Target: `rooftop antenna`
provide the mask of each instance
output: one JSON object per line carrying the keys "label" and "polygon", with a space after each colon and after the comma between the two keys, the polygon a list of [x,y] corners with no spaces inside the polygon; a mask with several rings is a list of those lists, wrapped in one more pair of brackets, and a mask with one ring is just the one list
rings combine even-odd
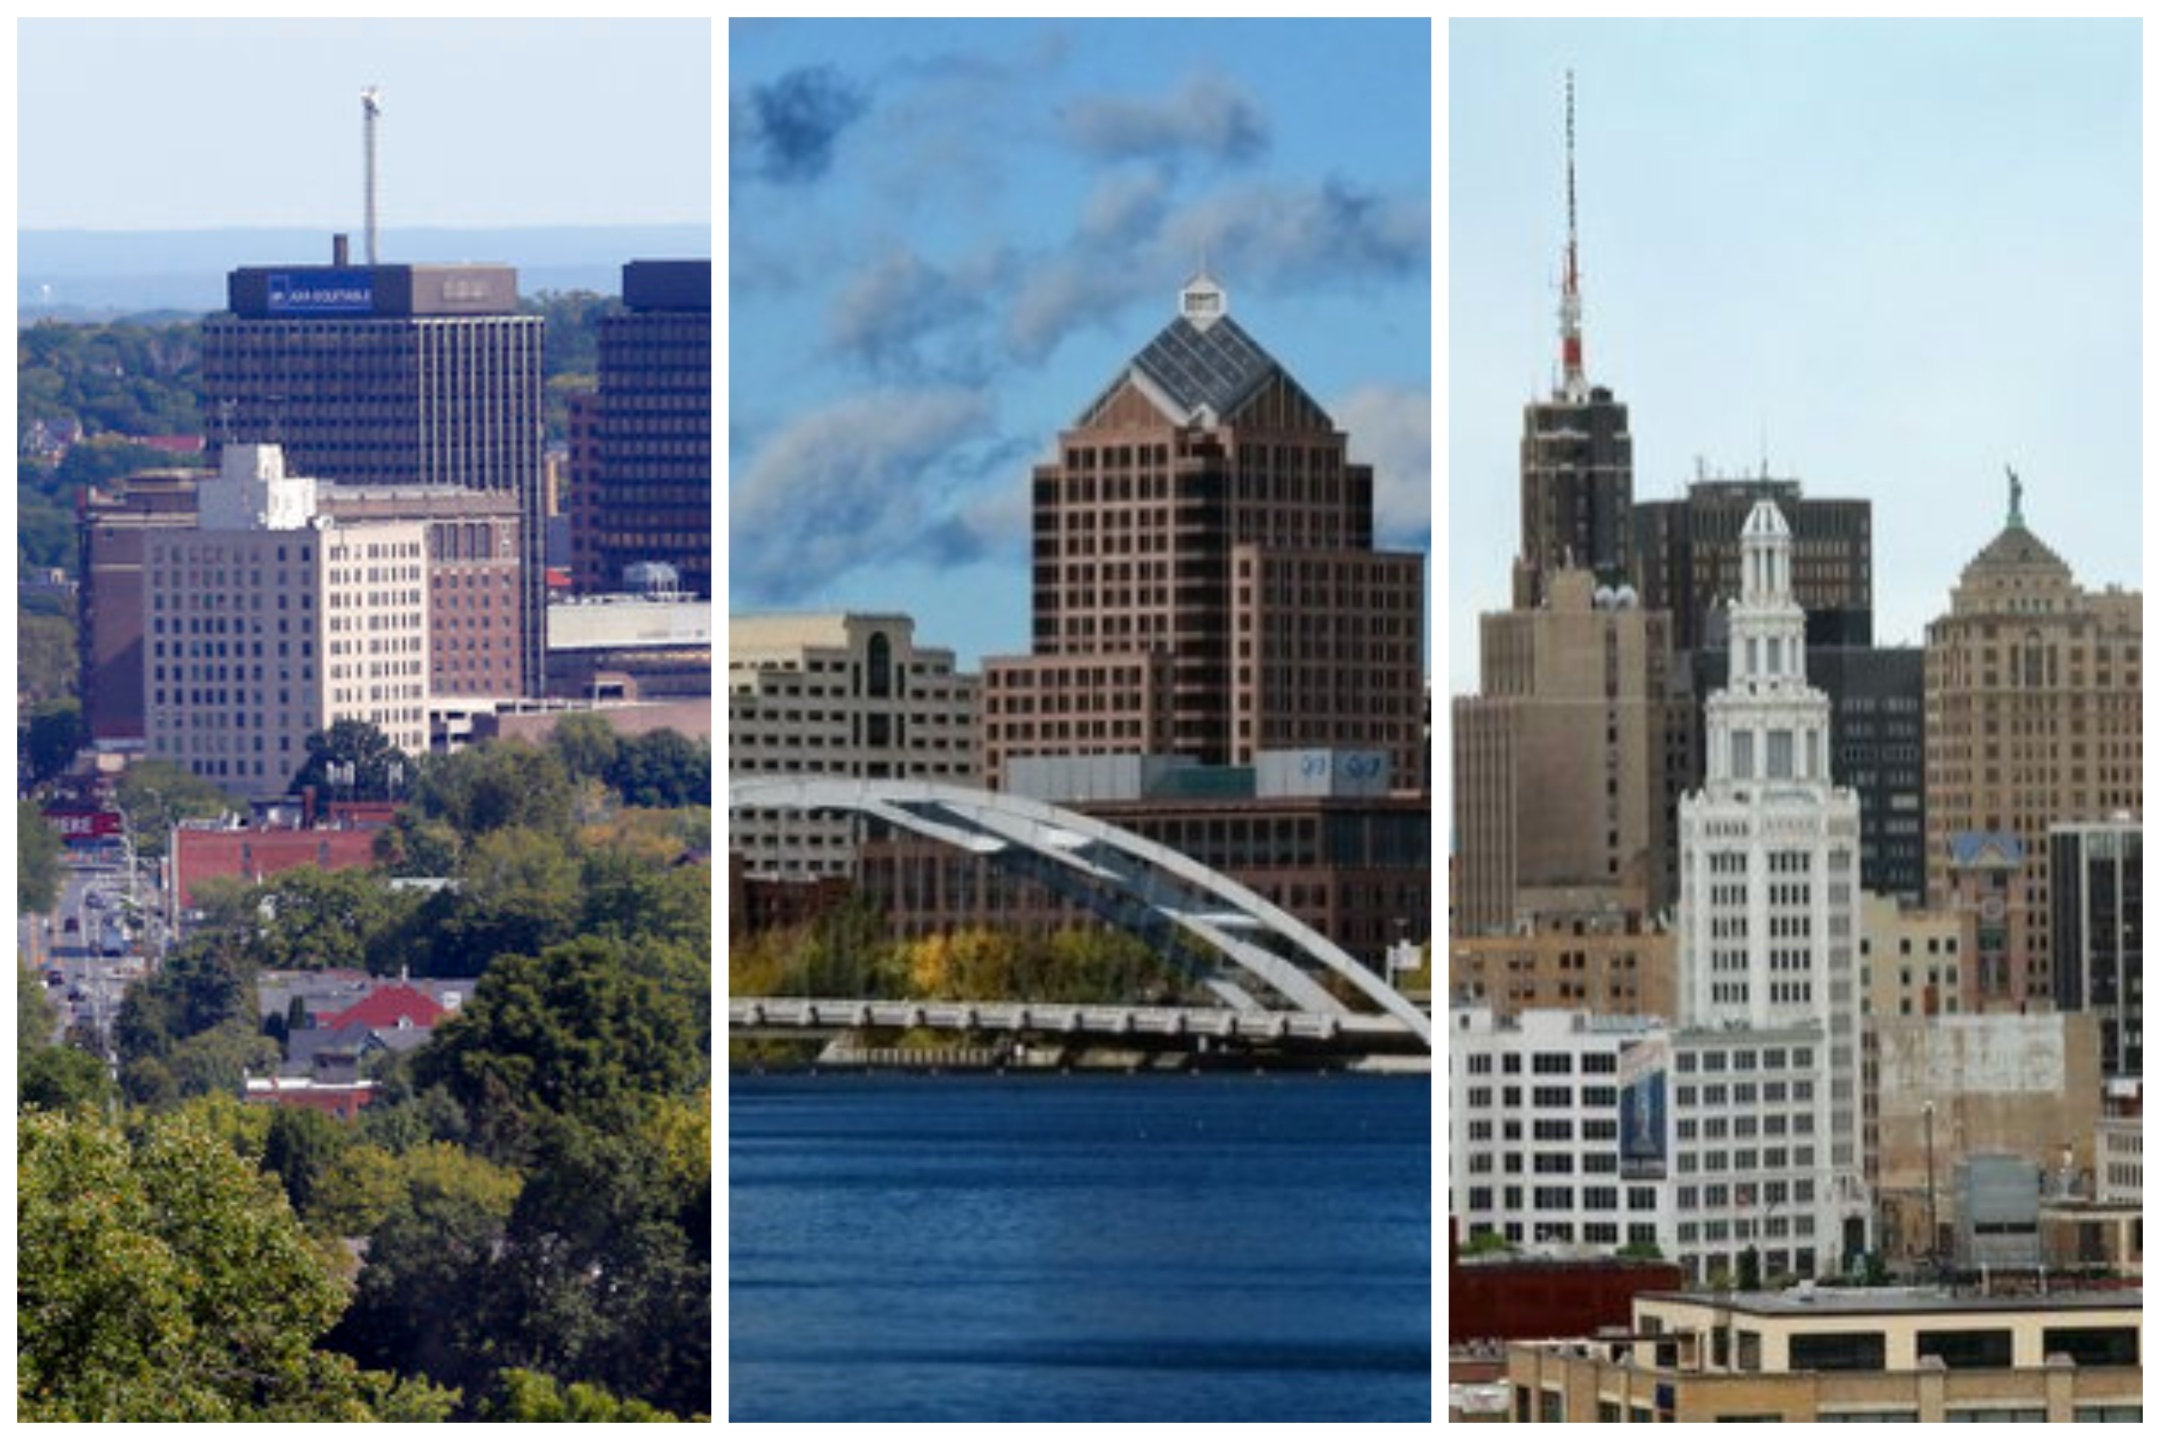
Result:
{"label": "rooftop antenna", "polygon": [[378,263],[377,244],[377,158],[376,128],[381,111],[380,90],[374,86],[366,86],[361,91],[364,121],[365,196],[365,236],[367,263],[371,268]]}
{"label": "rooftop antenna", "polygon": [[1588,391],[1583,365],[1577,234],[1577,212],[1575,174],[1575,94],[1573,71],[1566,72],[1566,176],[1567,230],[1561,320],[1563,395],[1570,403],[1581,404],[1588,400]]}

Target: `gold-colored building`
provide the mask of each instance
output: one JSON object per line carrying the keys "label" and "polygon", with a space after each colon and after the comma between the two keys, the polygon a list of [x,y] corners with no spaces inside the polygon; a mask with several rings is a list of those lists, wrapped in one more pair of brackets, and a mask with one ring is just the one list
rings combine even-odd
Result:
{"label": "gold-colored building", "polygon": [[1822,1290],[1800,1287],[1778,1293],[1646,1294],[1634,1300],[1634,1328],[1627,1336],[1517,1343],[1508,1348],[1512,1417],[1516,1422],[1907,1422],[1982,1421],[2046,1423],[2142,1419],[2142,1311],[2140,1290],[1994,1296],[1893,1289]]}
{"label": "gold-colored building", "polygon": [[2005,911],[2025,934],[2010,937],[2009,952],[2027,957],[2023,975],[2008,977],[2023,993],[1981,995],[1982,1004],[2053,999],[2054,986],[2048,934],[2048,826],[2142,812],[2142,595],[2113,587],[2097,592],[2078,586],[2067,563],[2025,526],[2014,478],[2011,507],[2005,528],[1966,567],[1952,592],[1950,612],[1928,625],[1926,648],[1926,802],[1930,905],[1951,905],[1953,839],[1978,832],[2007,833],[2021,844],[2024,861]]}

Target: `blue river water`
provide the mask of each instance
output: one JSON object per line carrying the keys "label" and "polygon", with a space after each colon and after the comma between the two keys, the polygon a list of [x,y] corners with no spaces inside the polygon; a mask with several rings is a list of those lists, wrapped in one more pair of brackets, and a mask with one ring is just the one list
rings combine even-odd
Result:
{"label": "blue river water", "polygon": [[1430,1088],[1424,1079],[1285,1076],[1029,1077],[735,1075],[729,1085],[728,1413],[732,1421],[1428,1421],[1432,1417]]}

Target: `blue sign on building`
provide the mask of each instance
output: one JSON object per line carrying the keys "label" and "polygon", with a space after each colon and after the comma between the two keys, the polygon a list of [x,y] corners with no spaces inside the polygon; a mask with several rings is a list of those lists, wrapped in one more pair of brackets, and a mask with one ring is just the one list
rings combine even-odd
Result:
{"label": "blue sign on building", "polygon": [[268,276],[267,309],[269,313],[294,315],[369,314],[374,310],[373,273],[366,269],[320,269],[294,272],[273,272]]}

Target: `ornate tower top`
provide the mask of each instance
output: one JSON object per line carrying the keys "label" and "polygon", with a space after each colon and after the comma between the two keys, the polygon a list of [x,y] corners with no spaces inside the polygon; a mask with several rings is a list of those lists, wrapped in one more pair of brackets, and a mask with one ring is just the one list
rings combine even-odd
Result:
{"label": "ornate tower top", "polygon": [[1180,315],[1198,329],[1204,331],[1227,314],[1227,295],[1221,286],[1203,269],[1188,280],[1180,294]]}

